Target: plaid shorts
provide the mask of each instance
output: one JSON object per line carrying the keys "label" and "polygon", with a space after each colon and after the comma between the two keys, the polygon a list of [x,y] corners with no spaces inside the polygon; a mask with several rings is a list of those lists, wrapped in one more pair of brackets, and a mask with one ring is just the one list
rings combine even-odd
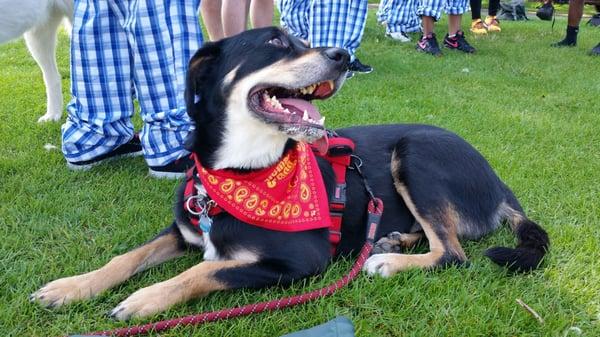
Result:
{"label": "plaid shorts", "polygon": [[417,16],[428,16],[433,17],[437,22],[440,18],[443,10],[450,15],[461,15],[469,9],[469,0],[419,0],[417,11]]}
{"label": "plaid shorts", "polygon": [[417,9],[419,4],[419,0],[382,0],[378,12],[378,21],[381,22],[385,21],[387,23],[386,28],[386,33],[403,32],[407,33],[410,32],[417,32],[421,30],[421,20],[417,13]]}
{"label": "plaid shorts", "polygon": [[133,138],[134,130],[131,118],[134,112],[134,96],[139,102],[140,113],[144,123],[140,136],[146,161],[151,167],[164,165],[188,153],[183,146],[185,137],[193,127],[186,112],[184,98],[185,81],[188,61],[202,43],[202,34],[198,19],[199,0],[166,0],[162,1],[140,0],[75,0],[71,52],[71,88],[72,98],[67,107],[68,117],[62,128],[62,149],[66,159],[71,162],[85,161],[106,153]]}
{"label": "plaid shorts", "polygon": [[363,0],[278,0],[278,4],[281,14],[281,25],[293,35],[309,40],[312,47],[336,47],[346,49],[350,54],[353,61],[355,53],[360,44],[366,23],[368,0]]}

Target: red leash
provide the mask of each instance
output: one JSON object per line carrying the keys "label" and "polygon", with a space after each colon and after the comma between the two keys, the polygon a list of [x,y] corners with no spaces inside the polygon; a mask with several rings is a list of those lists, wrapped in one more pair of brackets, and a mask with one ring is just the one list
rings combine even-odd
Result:
{"label": "red leash", "polygon": [[84,334],[88,336],[92,335],[111,336],[134,336],[154,332],[159,332],[181,326],[199,325],[205,323],[228,319],[268,311],[273,311],[301,304],[323,297],[329,296],[355,279],[361,270],[373,247],[376,230],[383,211],[383,202],[378,198],[374,198],[369,202],[368,209],[368,216],[367,237],[366,241],[361,250],[357,260],[348,274],[329,286],[299,295],[237,307],[187,316],[179,318],[141,325]]}

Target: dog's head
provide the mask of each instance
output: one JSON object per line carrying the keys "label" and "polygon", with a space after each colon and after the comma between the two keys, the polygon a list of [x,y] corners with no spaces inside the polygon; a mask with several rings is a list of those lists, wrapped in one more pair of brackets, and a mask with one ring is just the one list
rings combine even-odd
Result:
{"label": "dog's head", "polygon": [[270,27],[248,31],[227,39],[207,44],[196,52],[189,64],[186,93],[187,112],[195,122],[197,130],[193,136],[192,151],[200,153],[205,164],[215,168],[243,168],[248,169],[264,167],[280,156],[288,139],[311,142],[325,135],[324,118],[313,104],[312,100],[330,98],[342,85],[346,74],[349,57],[346,51],[336,48],[308,48],[303,42],[275,27]]}

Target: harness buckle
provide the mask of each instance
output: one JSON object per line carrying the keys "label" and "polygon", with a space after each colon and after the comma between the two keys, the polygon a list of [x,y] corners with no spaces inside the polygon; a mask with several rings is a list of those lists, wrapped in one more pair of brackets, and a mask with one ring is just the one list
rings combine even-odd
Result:
{"label": "harness buckle", "polygon": [[335,208],[342,209],[344,208],[346,201],[346,193],[347,185],[344,183],[336,183],[334,192],[330,202]]}

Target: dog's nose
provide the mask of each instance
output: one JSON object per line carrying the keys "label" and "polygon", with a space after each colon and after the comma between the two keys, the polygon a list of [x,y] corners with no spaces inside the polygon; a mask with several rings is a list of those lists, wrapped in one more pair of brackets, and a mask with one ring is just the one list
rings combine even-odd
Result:
{"label": "dog's nose", "polygon": [[329,59],[336,63],[340,63],[339,64],[344,67],[347,66],[350,57],[347,51],[343,49],[339,48],[327,48],[323,50],[323,54]]}

